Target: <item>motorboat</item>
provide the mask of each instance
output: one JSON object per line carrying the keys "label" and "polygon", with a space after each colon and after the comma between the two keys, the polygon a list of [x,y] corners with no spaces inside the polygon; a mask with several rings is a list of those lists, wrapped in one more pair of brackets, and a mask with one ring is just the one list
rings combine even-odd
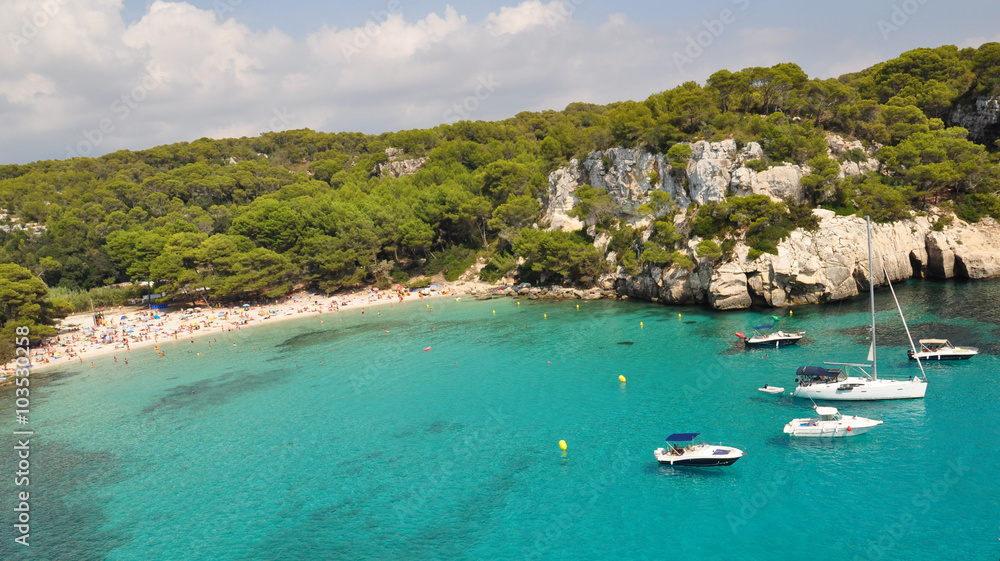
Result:
{"label": "motorboat", "polygon": [[783,432],[793,437],[840,437],[855,436],[866,433],[870,429],[883,423],[884,421],[855,416],[842,416],[836,407],[816,406],[815,410],[818,417],[794,419],[785,425]]}
{"label": "motorboat", "polygon": [[[855,363],[824,362],[825,365],[845,367],[844,369],[809,366],[800,367],[796,373],[797,387],[792,391],[793,396],[815,400],[851,400],[849,401],[924,398],[927,387],[927,381],[921,362],[917,361],[923,377],[916,375],[905,378],[879,378],[878,373],[874,295],[874,276],[871,239],[871,222],[869,217],[867,221],[868,235],[868,274],[871,315],[871,343],[868,358],[871,364]],[[908,337],[910,333],[897,298],[887,273],[885,277],[894,299]],[[911,348],[915,348],[910,337]],[[885,269],[883,262],[883,274]]]}
{"label": "motorboat", "polygon": [[772,394],[780,394],[784,392],[784,388],[782,387],[771,386],[765,383],[765,387],[758,388],[758,391],[765,393]]}
{"label": "motorboat", "polygon": [[911,348],[907,353],[911,360],[918,358],[921,360],[961,360],[968,359],[979,353],[978,348],[972,347],[963,347],[955,346],[945,339],[922,339],[918,341],[920,345],[920,350],[915,353]]}
{"label": "motorboat", "polygon": [[733,447],[718,445],[713,445],[702,442],[694,444],[694,440],[700,433],[675,433],[666,438],[667,447],[654,449],[654,455],[660,464],[675,466],[691,466],[702,467],[727,466],[732,464],[745,455],[743,451]]}
{"label": "motorboat", "polygon": [[737,331],[735,335],[743,340],[746,347],[773,347],[778,348],[795,344],[804,337],[805,331],[799,331],[792,333],[785,332],[780,330],[771,332],[764,331],[773,328],[775,325],[762,325],[754,328],[753,335],[749,337]]}

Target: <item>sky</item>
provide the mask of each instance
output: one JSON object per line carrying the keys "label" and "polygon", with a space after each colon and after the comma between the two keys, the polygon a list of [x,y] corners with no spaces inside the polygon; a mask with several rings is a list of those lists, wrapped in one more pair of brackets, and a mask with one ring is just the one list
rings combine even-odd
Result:
{"label": "sky", "polygon": [[709,0],[704,2],[563,0],[486,0],[467,4],[422,0],[380,0],[376,2],[225,0],[0,0],[0,164],[100,155],[122,149],[139,150],[174,142],[258,135],[270,131],[306,128],[324,132],[355,131],[373,133],[430,127],[459,120],[499,120],[523,111],[560,110],[574,102],[604,103],[641,99],[691,80],[701,83],[716,70],[796,62],[812,77],[826,78],[860,70],[914,48],[950,44],[966,47],[999,40],[1000,3],[990,0],[845,0],[836,3],[787,0]]}

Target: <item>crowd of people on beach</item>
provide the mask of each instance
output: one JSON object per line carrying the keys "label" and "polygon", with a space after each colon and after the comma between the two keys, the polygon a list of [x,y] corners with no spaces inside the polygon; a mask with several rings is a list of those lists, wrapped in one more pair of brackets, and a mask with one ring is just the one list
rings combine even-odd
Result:
{"label": "crowd of people on beach", "polygon": [[[332,297],[313,294],[300,294],[273,301],[251,301],[233,305],[209,304],[203,301],[193,302],[188,306],[156,310],[129,308],[118,306],[68,318],[61,323],[58,336],[44,339],[41,345],[31,350],[30,355],[33,368],[70,362],[84,363],[84,359],[107,354],[117,363],[119,354],[131,351],[133,346],[157,345],[155,349],[161,358],[165,355],[157,343],[188,337],[193,341],[194,336],[217,332],[229,332],[267,321],[327,312],[338,312],[345,308],[354,308],[421,298],[427,295],[448,294],[449,290],[431,291],[381,290],[371,287],[363,290]],[[7,363],[0,374],[0,385],[10,383],[7,374],[15,369],[14,363]]]}

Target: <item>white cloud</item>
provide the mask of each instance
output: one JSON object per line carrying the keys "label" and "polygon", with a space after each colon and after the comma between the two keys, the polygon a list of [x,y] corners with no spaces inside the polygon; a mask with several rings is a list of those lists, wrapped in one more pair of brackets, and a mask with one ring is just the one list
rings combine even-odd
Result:
{"label": "white cloud", "polygon": [[552,27],[568,20],[575,9],[575,3],[552,0],[547,5],[538,0],[530,0],[513,7],[503,6],[499,11],[488,14],[485,21],[486,28],[492,35],[518,34],[530,29],[540,26]]}
{"label": "white cloud", "polygon": [[[790,27],[755,28],[742,13],[711,38],[689,65],[679,70],[671,55],[685,52],[691,38],[705,30],[701,16],[680,21],[638,21],[621,13],[606,15],[600,21],[578,19],[576,9],[596,9],[582,0],[525,0],[472,21],[455,7],[424,15],[379,12],[370,22],[354,27],[321,26],[299,39],[274,29],[259,32],[241,23],[239,10],[224,16],[181,1],[153,0],[142,17],[128,24],[122,19],[122,0],[47,0],[59,9],[37,16],[40,3],[27,0],[0,0],[0,29],[10,48],[0,48],[0,152],[8,162],[99,153],[125,148],[140,149],[166,143],[200,138],[254,135],[271,130],[307,127],[324,131],[355,130],[373,132],[428,127],[459,118],[500,120],[526,110],[559,109],[574,101],[599,103],[642,98],[690,79],[704,80],[714,70],[800,60],[793,54],[811,39],[808,32]],[[868,62],[869,54],[845,45],[837,56],[851,66]],[[34,18],[41,23],[26,36],[21,29]]]}
{"label": "white cloud", "polygon": [[968,38],[957,43],[960,48],[977,48],[985,43],[992,42],[1000,42],[1000,34],[998,34],[990,38],[982,36]]}

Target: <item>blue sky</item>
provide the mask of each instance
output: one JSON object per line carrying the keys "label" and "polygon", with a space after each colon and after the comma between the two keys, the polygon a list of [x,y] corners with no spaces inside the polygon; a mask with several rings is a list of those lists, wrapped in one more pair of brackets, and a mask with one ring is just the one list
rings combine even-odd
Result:
{"label": "blue sky", "polygon": [[812,77],[828,77],[856,71],[915,47],[972,46],[1000,39],[1000,3],[981,0],[946,2],[939,0],[846,1],[838,3],[750,0],[714,0],[702,3],[576,0],[491,1],[462,4],[423,0],[382,0],[378,2],[264,2],[260,0],[46,0],[0,0],[0,128],[0,163],[101,154],[124,148],[137,149],[203,137],[255,136],[263,132],[305,127],[328,132],[351,130],[371,133],[431,126],[460,119],[501,119],[525,110],[561,109],[573,101],[600,103],[643,98],[691,79],[702,83],[713,71],[796,61]]}

